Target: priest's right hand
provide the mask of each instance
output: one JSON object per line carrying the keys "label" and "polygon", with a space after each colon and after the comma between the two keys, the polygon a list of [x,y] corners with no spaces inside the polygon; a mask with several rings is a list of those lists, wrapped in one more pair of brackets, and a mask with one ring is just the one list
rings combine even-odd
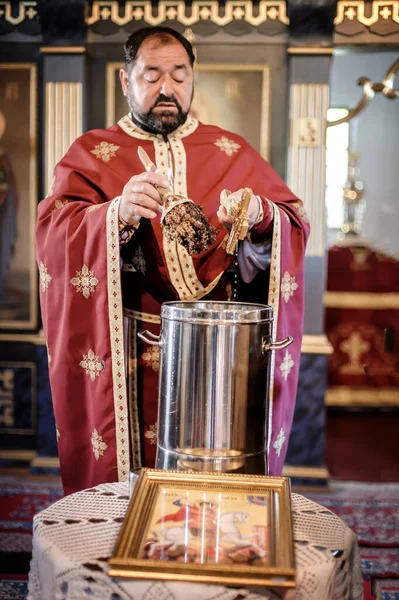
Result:
{"label": "priest's right hand", "polygon": [[169,188],[169,182],[164,176],[158,173],[148,172],[144,172],[134,176],[128,181],[123,190],[119,206],[119,215],[123,221],[130,225],[137,225],[141,217],[153,219],[157,216],[157,211],[161,210],[162,201],[160,195],[155,186]]}

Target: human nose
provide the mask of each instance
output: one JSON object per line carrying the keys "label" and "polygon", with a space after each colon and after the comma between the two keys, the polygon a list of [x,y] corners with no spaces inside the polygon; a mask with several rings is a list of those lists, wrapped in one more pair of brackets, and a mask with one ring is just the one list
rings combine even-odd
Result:
{"label": "human nose", "polygon": [[166,96],[170,97],[174,95],[174,90],[173,81],[171,77],[167,75],[165,75],[162,80],[160,92]]}

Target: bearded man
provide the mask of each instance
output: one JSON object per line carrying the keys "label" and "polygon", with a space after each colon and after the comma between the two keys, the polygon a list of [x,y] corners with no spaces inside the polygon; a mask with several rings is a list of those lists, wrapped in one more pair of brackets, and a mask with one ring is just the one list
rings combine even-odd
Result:
{"label": "bearded man", "polygon": [[[292,422],[298,376],[303,318],[303,258],[309,225],[302,205],[270,166],[238,135],[200,123],[189,114],[193,93],[194,52],[188,41],[176,31],[163,27],[149,27],[130,35],[125,46],[126,67],[120,71],[121,84],[131,112],[108,130],[93,130],[77,139],[55,169],[54,183],[47,197],[39,204],[36,245],[41,284],[41,307],[49,357],[49,368],[63,484],[66,494],[105,482],[127,479],[130,468],[154,465],[156,445],[157,393],[159,358],[153,348],[137,341],[137,331],[143,328],[159,333],[160,304],[172,300],[262,300],[274,308],[275,336],[293,335],[295,341],[288,351],[275,351],[273,377],[274,389],[269,422],[269,471],[273,476],[281,473]],[[219,230],[214,243],[198,255],[190,256],[184,247],[165,238],[160,221],[161,198],[155,186],[172,187],[175,194],[185,196],[202,206],[210,225]],[[248,212],[249,232],[238,253],[236,274],[231,278],[233,257],[226,253],[224,241],[232,219],[219,202],[222,189],[234,190],[238,199],[244,186],[253,190]],[[136,151],[141,145],[160,172],[145,172]]]}

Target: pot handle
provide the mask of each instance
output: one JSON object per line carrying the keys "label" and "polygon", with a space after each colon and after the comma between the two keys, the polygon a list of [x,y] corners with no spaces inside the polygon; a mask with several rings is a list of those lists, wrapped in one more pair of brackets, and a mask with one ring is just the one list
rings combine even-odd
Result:
{"label": "pot handle", "polygon": [[161,346],[160,337],[147,330],[143,330],[137,333],[138,337],[146,343],[153,346]]}
{"label": "pot handle", "polygon": [[267,343],[265,339],[262,339],[262,352],[263,354],[268,351],[273,350],[279,350],[284,348],[288,346],[293,343],[294,339],[292,336],[289,336],[278,342],[268,342]]}

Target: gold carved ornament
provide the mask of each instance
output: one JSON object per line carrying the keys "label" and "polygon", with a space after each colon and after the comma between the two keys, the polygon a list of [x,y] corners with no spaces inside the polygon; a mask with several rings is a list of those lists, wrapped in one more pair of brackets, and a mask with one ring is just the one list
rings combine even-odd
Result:
{"label": "gold carved ornament", "polygon": [[[201,21],[209,21],[223,27],[234,21],[242,20],[255,27],[259,26],[268,21],[279,21],[285,25],[290,24],[286,12],[286,2],[282,0],[271,1],[267,0],[260,0],[256,12],[252,0],[227,0],[222,11],[218,0],[194,0],[189,9],[183,0],[160,0],[155,9],[150,0],[128,1],[121,6],[118,0],[106,0],[102,2],[96,0],[88,8],[87,25],[90,26],[102,20],[109,20],[119,26],[124,26],[134,20],[138,21],[142,20],[151,25],[159,25],[168,20],[175,20],[188,28]],[[337,5],[337,12],[334,22],[335,26],[340,24],[346,19],[359,22],[368,28],[381,20],[385,21],[389,20],[399,24],[399,0],[376,0],[372,2],[366,2],[362,0],[340,0]],[[0,16],[13,26],[17,26],[24,21],[38,18],[36,0],[20,2],[12,5],[10,0],[0,0]],[[366,16],[367,11],[370,15]]]}
{"label": "gold carved ornament", "polygon": [[[399,0],[375,0],[372,2],[366,2],[363,0],[340,0],[337,5],[337,14],[334,21],[334,25],[338,25],[342,23],[345,18],[351,21],[356,21],[369,28],[380,20],[386,21],[389,19],[399,24]],[[365,15],[367,5],[367,12],[371,12],[370,16]]]}
{"label": "gold carved ornament", "polygon": [[[27,19],[32,20],[33,18],[37,18],[37,12],[36,8],[37,4],[37,1],[31,1],[19,2],[16,6],[12,7],[12,3],[9,1],[0,2],[0,17],[4,17],[5,20],[13,26],[17,26],[25,20]],[[18,9],[18,14],[15,14],[17,7]]]}
{"label": "gold carved ornament", "polygon": [[289,20],[286,14],[286,2],[282,0],[271,1],[267,0],[260,1],[255,15],[254,4],[251,0],[227,0],[222,11],[218,0],[194,0],[189,8],[183,0],[172,2],[168,0],[160,0],[155,9],[150,0],[125,2],[122,11],[117,0],[108,0],[106,1],[94,1],[86,21],[89,27],[101,20],[110,20],[118,26],[124,26],[134,20],[138,21],[142,20],[153,26],[159,25],[168,20],[175,20],[188,28],[201,21],[209,21],[221,27],[225,26],[233,21],[242,20],[255,27],[269,21],[279,21],[287,26]]}

